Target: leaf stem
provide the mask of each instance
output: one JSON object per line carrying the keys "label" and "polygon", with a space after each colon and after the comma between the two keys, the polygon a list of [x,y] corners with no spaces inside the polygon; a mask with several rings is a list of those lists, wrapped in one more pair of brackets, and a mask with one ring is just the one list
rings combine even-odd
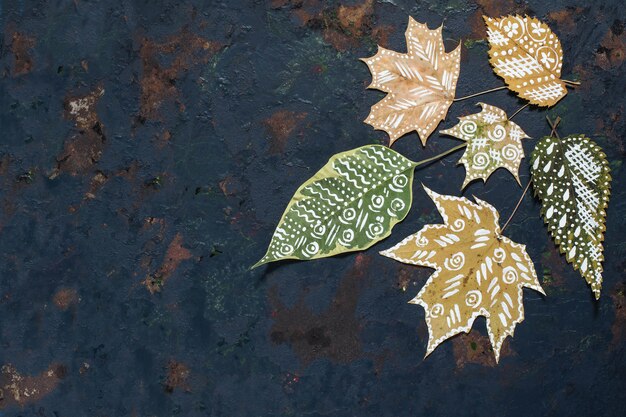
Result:
{"label": "leaf stem", "polygon": [[522,195],[518,201],[513,211],[504,225],[501,229],[500,234],[502,235],[520,206],[532,182],[533,181],[529,179],[529,181],[527,185],[524,190]]}
{"label": "leaf stem", "polygon": [[550,120],[549,116],[546,116],[547,121],[551,128],[551,132],[550,136],[553,137],[560,139],[560,137],[556,129],[561,120],[561,119],[558,115],[554,122]]}
{"label": "leaf stem", "polygon": [[520,108],[509,117],[508,116],[508,120],[509,120],[513,119],[516,115],[524,109],[529,106],[530,103],[526,103],[525,105]]}
{"label": "leaf stem", "polygon": [[573,87],[580,86],[581,84],[581,82],[575,81],[565,80],[561,80],[568,86]]}
{"label": "leaf stem", "polygon": [[425,165],[440,159],[458,150],[466,147],[468,143],[464,143],[441,153],[430,158],[426,159],[416,162],[413,163],[414,168],[418,167],[422,165]]}
{"label": "leaf stem", "polygon": [[498,87],[480,92],[463,97],[457,98],[456,97],[453,101],[455,102],[460,101],[471,98],[481,95],[500,90],[508,88],[505,86],[501,86],[499,87]]}

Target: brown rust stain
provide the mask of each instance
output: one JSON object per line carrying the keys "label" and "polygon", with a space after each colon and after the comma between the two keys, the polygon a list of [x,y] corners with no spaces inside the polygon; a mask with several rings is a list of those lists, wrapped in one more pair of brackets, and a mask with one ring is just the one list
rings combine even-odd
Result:
{"label": "brown rust stain", "polygon": [[[140,81],[141,94],[140,101],[140,120],[160,120],[162,107],[165,102],[173,101],[177,103],[179,111],[184,111],[184,105],[180,99],[180,94],[176,85],[177,79],[197,65],[206,64],[208,60],[224,47],[222,43],[208,40],[198,35],[191,33],[188,29],[184,29],[178,33],[171,36],[163,42],[159,42],[146,38],[142,40],[139,53],[142,64],[142,75]],[[164,64],[166,60],[170,64]]]}
{"label": "brown rust stain", "polygon": [[271,5],[272,9],[288,9],[297,19],[301,26],[313,29],[321,29],[322,35],[325,41],[339,51],[345,51],[358,46],[368,37],[379,43],[386,44],[387,37],[393,28],[389,26],[374,26],[375,0],[368,0],[352,5],[340,5],[336,7],[320,0],[272,0]]}
{"label": "brown rust stain", "polygon": [[269,292],[269,299],[273,310],[272,315],[274,322],[270,332],[271,341],[275,344],[288,344],[298,356],[305,367],[318,358],[326,358],[337,363],[348,363],[360,357],[362,353],[362,345],[359,337],[361,325],[355,314],[359,297],[370,260],[367,255],[358,254],[352,268],[345,274],[329,307],[319,314],[313,312],[307,307],[303,294],[293,307],[288,307],[283,304],[274,287]]}
{"label": "brown rust stain", "polygon": [[284,152],[288,139],[291,137],[298,126],[307,116],[307,112],[295,112],[287,110],[281,110],[276,112],[270,117],[264,120],[263,123],[271,138],[270,140],[269,153],[272,154],[279,154]]}
{"label": "brown rust stain", "polygon": [[75,133],[65,142],[63,151],[57,157],[57,165],[49,177],[54,178],[61,172],[69,172],[72,176],[87,172],[100,160],[106,141],[104,126],[99,119],[96,110],[96,106],[104,91],[103,87],[98,87],[87,95],[65,98],[65,117],[75,122]]}
{"label": "brown rust stain", "polygon": [[161,291],[165,283],[178,267],[181,262],[192,258],[192,254],[188,249],[183,246],[183,236],[178,232],[170,243],[166,251],[162,264],[154,273],[150,274],[144,279],[143,283],[150,292],[152,294]]}
{"label": "brown rust stain", "polygon": [[33,59],[31,55],[31,50],[36,44],[36,39],[23,33],[16,32],[12,34],[10,47],[14,60],[12,74],[14,77],[30,73],[33,69],[34,63]]}
{"label": "brown rust stain", "polygon": [[17,406],[22,407],[28,404],[32,404],[39,401],[54,390],[67,373],[65,366],[57,364],[51,365],[47,370],[36,376],[21,375],[12,364],[4,364],[0,371],[0,409],[13,406]]}
{"label": "brown rust stain", "polygon": [[571,34],[576,32],[577,24],[578,21],[581,16],[585,16],[589,9],[588,8],[568,6],[566,8],[549,12],[546,17],[548,21],[555,24],[561,33]]}
{"label": "brown rust stain", "polygon": [[87,199],[96,199],[96,194],[100,189],[108,180],[108,176],[104,172],[98,171],[92,178],[90,184],[89,190],[85,193],[84,198]]}
{"label": "brown rust stain", "polygon": [[610,70],[620,68],[626,58],[626,36],[625,23],[617,19],[613,23],[598,47],[596,54],[595,63],[601,68],[605,70]]}
{"label": "brown rust stain", "polygon": [[246,186],[236,177],[232,175],[228,175],[222,180],[218,184],[219,188],[226,197],[230,197],[234,196],[243,192]]}
{"label": "brown rust stain", "polygon": [[[457,369],[462,369],[468,364],[476,364],[488,367],[495,367],[497,365],[491,343],[488,337],[475,331],[471,331],[468,334],[462,333],[452,338],[453,352]],[[500,361],[504,358],[515,354],[507,340],[505,340],[501,348]]]}
{"label": "brown rust stain", "polygon": [[365,0],[363,3],[352,6],[348,6],[340,5],[337,11],[337,17],[342,28],[356,36],[361,36],[366,26],[370,26],[370,21],[374,11],[374,0]]}
{"label": "brown rust stain", "polygon": [[61,288],[54,294],[53,299],[54,304],[60,311],[65,311],[74,306],[79,302],[79,298],[78,293],[75,289],[71,288]]}
{"label": "brown rust stain", "polygon": [[187,392],[191,391],[188,381],[191,372],[189,368],[186,364],[171,359],[166,366],[166,377],[163,384],[166,392],[171,393],[176,389],[181,389]]}
{"label": "brown rust stain", "polygon": [[524,1],[518,3],[516,0],[475,0],[475,2],[478,7],[474,13],[467,19],[468,23],[472,30],[470,37],[472,39],[486,39],[486,27],[483,19],[483,15],[491,17],[498,17],[509,14],[525,14],[529,11]]}

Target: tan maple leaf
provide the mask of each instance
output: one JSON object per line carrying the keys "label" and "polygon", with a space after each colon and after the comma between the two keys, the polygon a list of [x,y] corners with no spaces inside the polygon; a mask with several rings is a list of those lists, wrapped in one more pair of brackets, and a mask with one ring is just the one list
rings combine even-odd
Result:
{"label": "tan maple leaf", "polygon": [[385,98],[373,106],[365,121],[376,129],[386,131],[390,137],[390,145],[403,135],[416,130],[424,146],[429,136],[444,118],[454,98],[460,66],[460,46],[446,54],[442,38],[442,27],[432,30],[410,17],[405,35],[407,46],[407,53],[399,53],[379,46],[376,55],[362,59],[368,66],[372,75],[372,81],[368,88],[376,89],[389,93]]}
{"label": "tan maple leaf", "polygon": [[566,84],[560,79],[563,54],[559,39],[546,24],[537,19],[526,16],[509,15],[496,19],[483,16],[487,26],[490,62],[497,74],[504,79],[510,89],[516,92],[521,97],[539,106],[552,106],[567,94]]}
{"label": "tan maple leaf", "polygon": [[380,254],[405,263],[437,269],[411,303],[423,305],[429,332],[429,339],[426,355],[430,354],[442,341],[462,332],[469,332],[476,317],[481,315],[486,317],[487,329],[497,362],[502,344],[506,337],[513,334],[516,324],[523,321],[522,287],[528,287],[544,294],[539,282],[532,262],[527,253],[524,245],[520,245],[501,235],[498,213],[494,207],[478,199],[475,204],[466,198],[438,194],[424,187],[435,204],[445,223],[426,225],[417,233],[409,236],[395,246]]}
{"label": "tan maple leaf", "polygon": [[467,147],[459,163],[464,165],[466,169],[466,176],[462,188],[474,180],[480,178],[484,181],[498,168],[504,168],[511,172],[519,184],[520,182],[518,174],[519,166],[524,156],[521,140],[528,137],[518,125],[508,119],[506,112],[497,107],[482,103],[478,103],[482,108],[481,112],[467,116],[459,118],[459,123],[452,128],[440,131],[440,133],[455,137],[467,142]]}

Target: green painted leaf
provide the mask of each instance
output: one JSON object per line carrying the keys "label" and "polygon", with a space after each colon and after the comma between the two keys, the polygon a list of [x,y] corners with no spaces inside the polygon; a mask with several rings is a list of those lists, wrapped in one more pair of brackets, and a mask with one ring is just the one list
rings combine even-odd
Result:
{"label": "green painted leaf", "polygon": [[532,154],[531,171],[534,190],[542,204],[541,213],[555,242],[566,258],[581,274],[591,286],[597,300],[601,296],[603,248],[602,243],[604,238],[606,209],[610,195],[610,172],[606,157],[601,148],[588,138],[581,135],[573,135],[563,138],[545,137],[540,140]]}
{"label": "green painted leaf", "polygon": [[411,207],[414,163],[391,149],[380,145],[369,145],[334,155],[325,166],[299,188],[288,205],[275,231],[266,254],[253,268],[266,263],[286,259],[307,260],[331,256],[341,253],[366,249],[389,235],[394,225],[404,219]]}

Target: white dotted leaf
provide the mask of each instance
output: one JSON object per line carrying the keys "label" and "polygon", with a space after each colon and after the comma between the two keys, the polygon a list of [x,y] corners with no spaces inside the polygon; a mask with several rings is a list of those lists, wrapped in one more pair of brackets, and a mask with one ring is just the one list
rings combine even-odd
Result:
{"label": "white dotted leaf", "polygon": [[532,154],[531,167],[533,187],[542,204],[541,212],[551,234],[560,251],[589,284],[596,298],[600,297],[602,282],[603,241],[604,237],[606,210],[610,195],[610,169],[604,153],[597,144],[582,135],[574,135],[563,138],[545,137],[540,140]]}
{"label": "white dotted leaf", "polygon": [[537,19],[526,16],[508,15],[500,18],[492,18],[484,16],[487,27],[488,40],[490,45],[489,55],[491,64],[495,72],[504,79],[510,89],[531,103],[541,106],[552,106],[568,93],[564,82],[560,80],[563,54],[559,39],[546,24]]}

